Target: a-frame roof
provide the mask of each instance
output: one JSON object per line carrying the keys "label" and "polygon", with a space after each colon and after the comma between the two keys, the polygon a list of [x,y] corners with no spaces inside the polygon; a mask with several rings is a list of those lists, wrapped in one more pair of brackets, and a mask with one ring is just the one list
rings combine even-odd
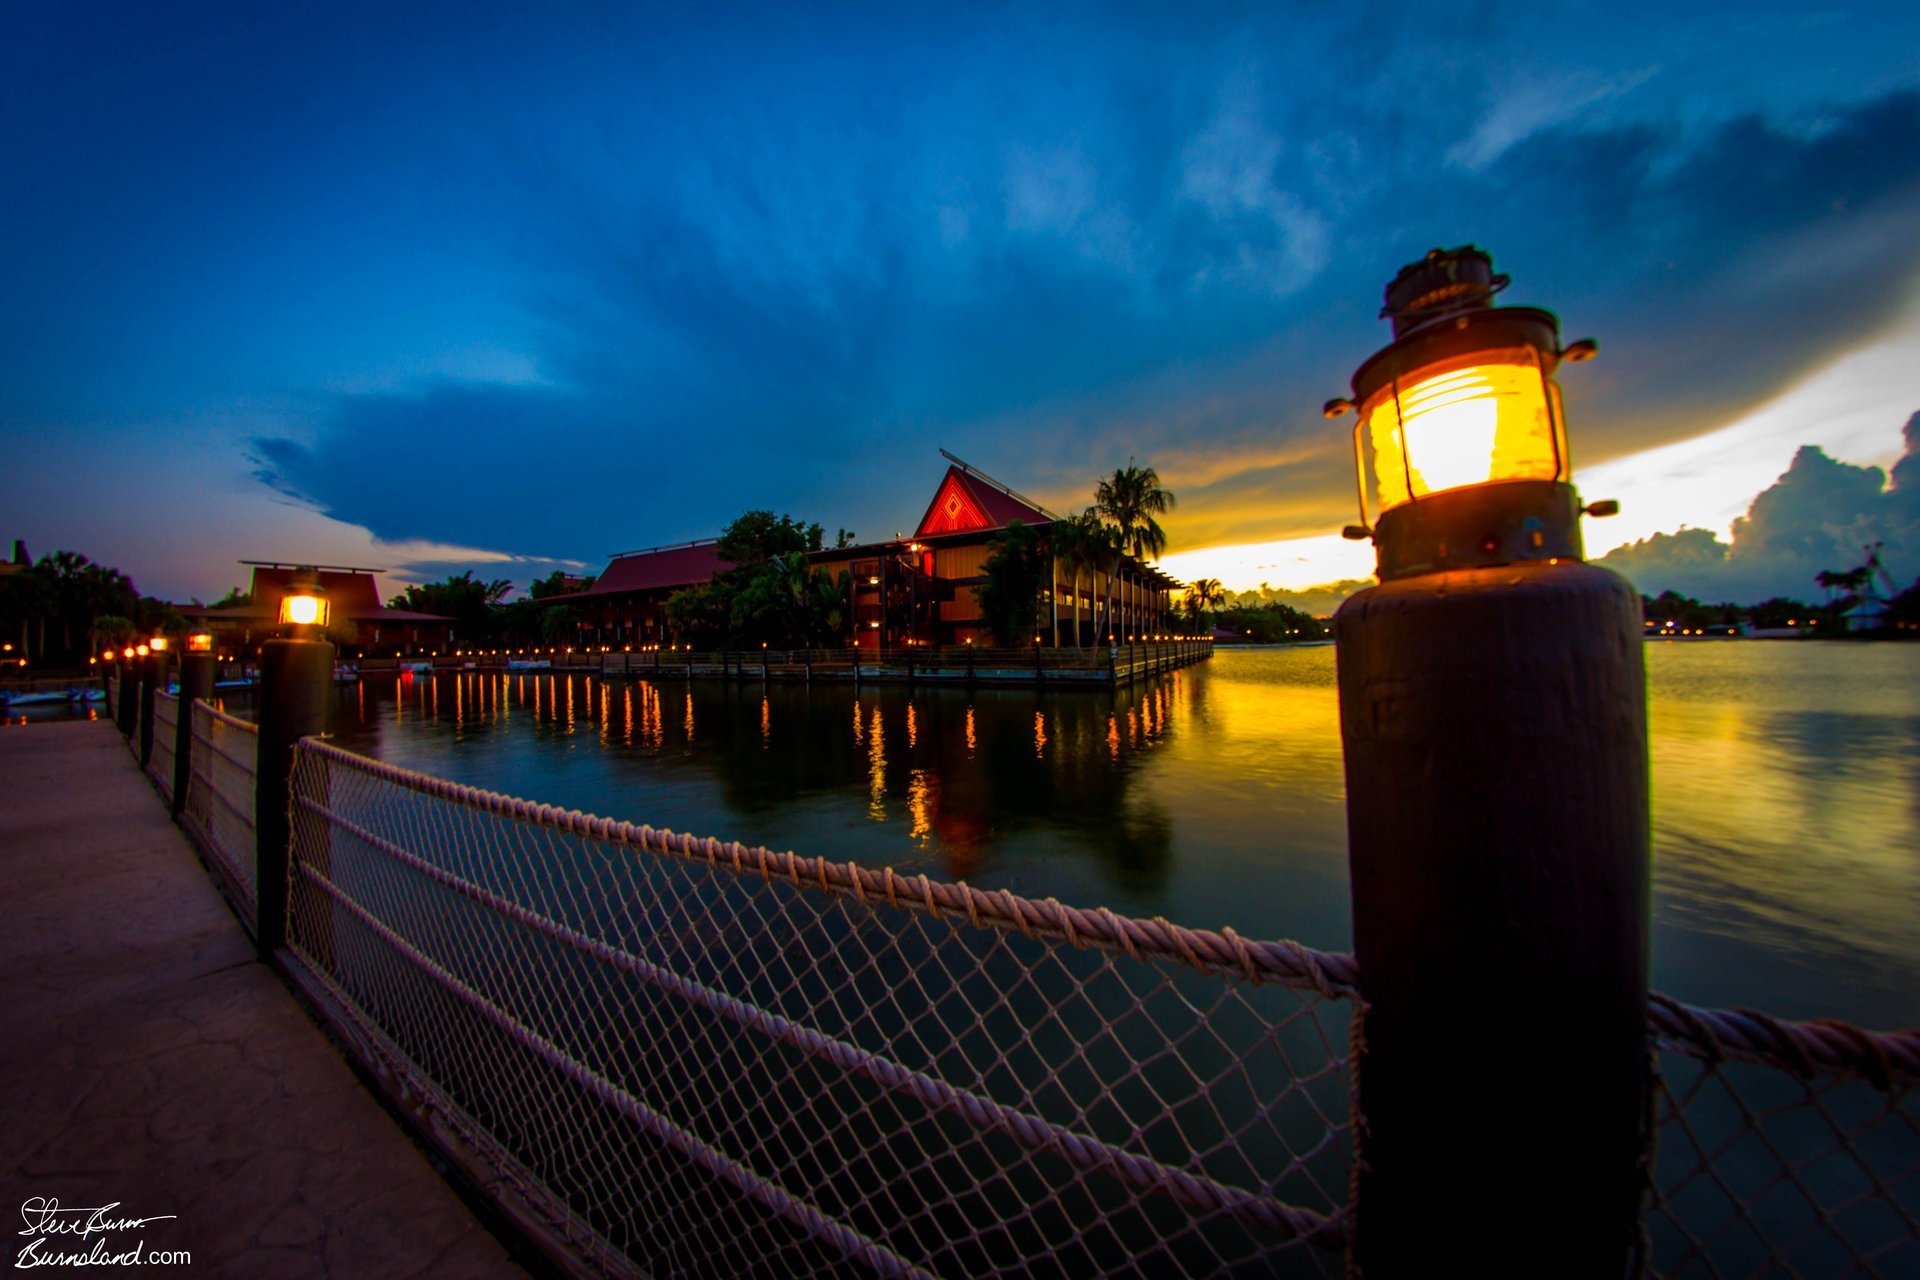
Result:
{"label": "a-frame roof", "polygon": [[916,530],[915,537],[920,538],[956,533],[998,530],[1016,519],[1030,526],[1049,523],[1052,518],[1048,513],[984,479],[979,474],[951,465]]}

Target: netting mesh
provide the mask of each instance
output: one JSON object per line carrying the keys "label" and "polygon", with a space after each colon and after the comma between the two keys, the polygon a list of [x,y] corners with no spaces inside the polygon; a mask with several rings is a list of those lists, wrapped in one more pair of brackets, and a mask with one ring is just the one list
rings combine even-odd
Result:
{"label": "netting mesh", "polygon": [[147,768],[149,775],[164,797],[171,801],[174,778],[178,698],[161,691],[156,691],[153,706],[154,729],[151,754]]}
{"label": "netting mesh", "polygon": [[1339,1274],[1350,1163],[1347,990],[1351,959],[1113,916],[562,814],[363,760],[307,740],[296,753],[288,942],[360,1034],[588,1265],[607,1273],[989,1275]]}
{"label": "netting mesh", "polygon": [[195,839],[245,917],[251,922],[257,904],[254,805],[258,744],[258,726],[215,709],[203,699],[192,702],[190,781],[180,821]]}
{"label": "netting mesh", "polygon": [[[1920,1275],[1920,1078],[1893,1058],[1920,1045],[1920,1033],[1870,1036],[1839,1024],[1779,1024],[1752,1014],[1710,1012],[1669,1005],[1695,1021],[1738,1022],[1771,1028],[1779,1048],[1743,1056],[1766,1061],[1730,1061],[1712,1036],[1658,1054],[1654,1099],[1657,1147],[1645,1224],[1650,1272],[1670,1277]],[[1796,1040],[1810,1035],[1838,1034],[1861,1050],[1852,1063],[1811,1061]]]}

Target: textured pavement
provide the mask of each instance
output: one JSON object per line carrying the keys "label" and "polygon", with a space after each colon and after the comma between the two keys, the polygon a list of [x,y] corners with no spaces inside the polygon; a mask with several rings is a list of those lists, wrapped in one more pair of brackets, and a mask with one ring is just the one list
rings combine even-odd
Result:
{"label": "textured pavement", "polygon": [[[112,1218],[177,1217],[90,1235],[47,1236],[40,1254],[186,1250],[188,1266],[90,1265],[78,1274],[277,1277],[525,1276],[357,1079],[279,979],[253,958],[250,944],[110,722],[0,726],[0,1096],[0,1205],[8,1219],[7,1267],[31,1241],[16,1213],[55,1198],[63,1210],[119,1204]],[[78,1224],[81,1216],[64,1212],[38,1221]],[[56,1266],[40,1274],[77,1274]]]}

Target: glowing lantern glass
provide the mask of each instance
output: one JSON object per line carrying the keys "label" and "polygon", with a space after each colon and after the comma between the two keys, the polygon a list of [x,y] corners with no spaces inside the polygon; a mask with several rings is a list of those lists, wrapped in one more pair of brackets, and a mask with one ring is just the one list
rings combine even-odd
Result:
{"label": "glowing lantern glass", "polygon": [[169,638],[164,636],[155,636],[150,640],[149,645],[152,651],[157,652],[164,652],[168,650],[170,643]]}
{"label": "glowing lantern glass", "polygon": [[1481,352],[1428,367],[1411,380],[1391,382],[1361,407],[1362,437],[1370,448],[1380,511],[1432,494],[1469,485],[1511,480],[1566,480],[1566,453],[1557,388],[1531,347]]}
{"label": "glowing lantern glass", "polygon": [[1561,346],[1557,317],[1536,307],[1496,307],[1492,297],[1507,285],[1483,251],[1466,246],[1433,252],[1404,268],[1387,288],[1383,316],[1392,317],[1394,340],[1359,366],[1353,376],[1353,398],[1327,401],[1325,412],[1330,419],[1357,408],[1354,443],[1361,523],[1347,527],[1346,536],[1374,541],[1380,578],[1535,561],[1555,562],[1584,558],[1578,516],[1613,514],[1617,503],[1582,506],[1571,482],[1565,423],[1555,372],[1561,363],[1585,360],[1597,351],[1591,340]]}
{"label": "glowing lantern glass", "polygon": [[148,645],[143,643],[135,647],[134,652],[139,656],[144,657],[149,655],[151,649]]}
{"label": "glowing lantern glass", "polygon": [[187,641],[187,651],[195,653],[207,653],[212,651],[213,636],[209,633],[195,633],[188,636]]}
{"label": "glowing lantern glass", "polygon": [[279,619],[281,623],[300,626],[323,627],[327,625],[330,611],[326,600],[321,595],[305,592],[284,596],[281,602]]}

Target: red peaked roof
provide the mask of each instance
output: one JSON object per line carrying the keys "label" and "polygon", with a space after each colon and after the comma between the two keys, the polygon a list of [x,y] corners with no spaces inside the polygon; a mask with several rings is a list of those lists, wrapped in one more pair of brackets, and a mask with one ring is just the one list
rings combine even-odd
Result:
{"label": "red peaked roof", "polygon": [[958,466],[950,466],[942,483],[916,530],[916,538],[952,533],[995,530],[1017,520],[1029,525],[1051,523],[1052,516]]}
{"label": "red peaked roof", "polygon": [[574,598],[591,598],[611,593],[692,586],[707,583],[716,572],[732,566],[718,557],[715,541],[631,553],[614,558],[590,589]]}
{"label": "red peaked roof", "polygon": [[442,622],[451,620],[443,616],[386,607],[380,603],[373,571],[321,570],[317,573],[281,566],[254,566],[249,604],[217,609],[190,606],[180,609],[187,616],[213,621],[277,621],[281,600],[290,592],[297,572],[305,581],[316,577],[334,617],[363,622]]}

